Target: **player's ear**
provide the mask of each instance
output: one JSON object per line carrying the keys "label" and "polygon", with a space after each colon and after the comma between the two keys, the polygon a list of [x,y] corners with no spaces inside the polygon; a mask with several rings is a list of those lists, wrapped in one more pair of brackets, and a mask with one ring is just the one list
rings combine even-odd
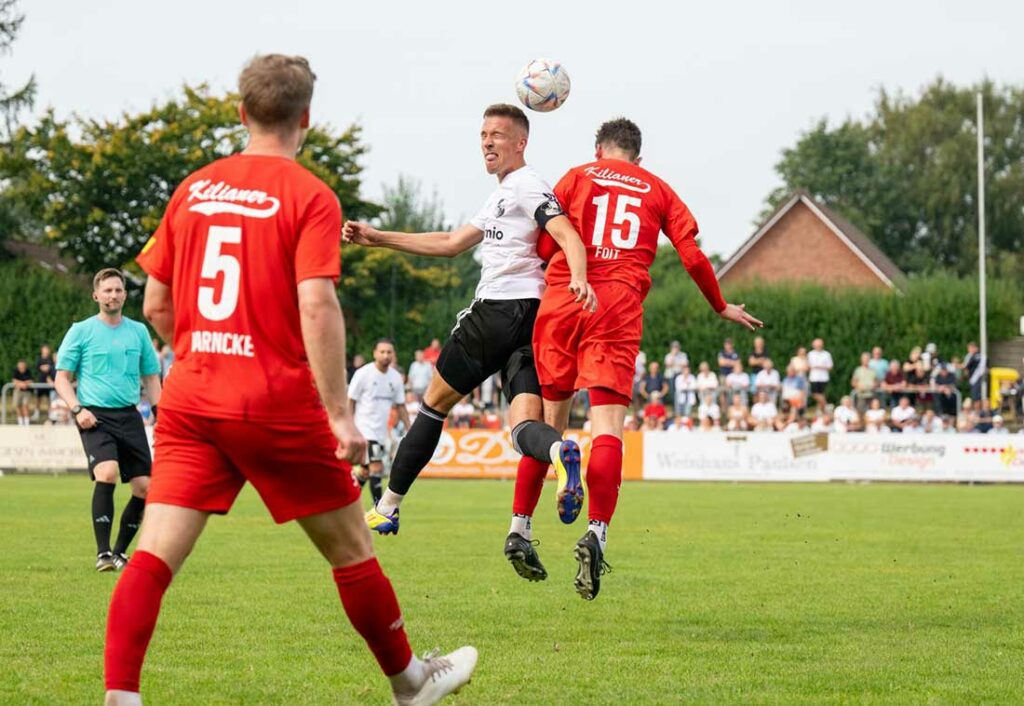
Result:
{"label": "player's ear", "polygon": [[248,128],[248,119],[243,103],[239,101],[237,107],[240,123]]}
{"label": "player's ear", "polygon": [[599,160],[603,159],[603,147],[599,144],[595,144],[595,160]]}
{"label": "player's ear", "polygon": [[640,156],[636,157],[633,163],[636,165],[640,165],[642,161],[642,157],[638,157]]}
{"label": "player's ear", "polygon": [[300,127],[305,130],[309,128],[310,124],[310,108],[307,107],[303,112],[300,119]]}

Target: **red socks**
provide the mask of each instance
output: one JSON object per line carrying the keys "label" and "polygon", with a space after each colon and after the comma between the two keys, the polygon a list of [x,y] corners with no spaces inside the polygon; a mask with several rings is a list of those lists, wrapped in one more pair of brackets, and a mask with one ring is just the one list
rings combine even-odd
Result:
{"label": "red socks", "polygon": [[513,508],[513,513],[532,517],[540,498],[549,464],[537,460],[528,456],[522,456],[518,466],[515,484]]}
{"label": "red socks", "polygon": [[586,480],[589,497],[588,520],[610,523],[616,507],[622,476],[623,442],[615,436],[605,434],[595,437],[592,442],[586,476]]}
{"label": "red socks", "polygon": [[345,612],[353,626],[366,641],[385,675],[390,677],[400,673],[408,667],[413,656],[404,628],[404,624],[399,605],[391,583],[384,574],[376,558],[372,557],[366,561],[346,567],[333,569],[333,574]]}
{"label": "red socks", "polygon": [[108,616],[104,662],[106,689],[138,692],[142,664],[157,621],[162,597],[172,579],[172,571],[159,557],[144,551],[136,551],[124,569],[113,593]]}

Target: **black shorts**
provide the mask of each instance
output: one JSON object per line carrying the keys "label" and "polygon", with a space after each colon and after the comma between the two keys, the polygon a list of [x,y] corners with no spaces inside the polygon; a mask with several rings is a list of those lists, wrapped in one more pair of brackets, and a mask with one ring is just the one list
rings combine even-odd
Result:
{"label": "black shorts", "polygon": [[450,338],[440,353],[436,368],[442,379],[458,392],[467,395],[493,374],[500,371],[503,391],[509,402],[520,393],[540,395],[540,387],[535,370],[532,345],[533,329],[540,299],[488,300],[475,299],[468,308],[460,312]]}
{"label": "black shorts", "polygon": [[825,393],[829,382],[811,382],[810,385],[811,394],[813,395]]}
{"label": "black shorts", "polygon": [[135,407],[107,408],[88,406],[89,411],[96,417],[98,424],[90,429],[79,429],[82,442],[87,458],[91,479],[95,480],[94,470],[97,464],[109,461],[117,461],[122,482],[126,483],[135,477],[150,475],[152,462],[149,445],[141,415]]}

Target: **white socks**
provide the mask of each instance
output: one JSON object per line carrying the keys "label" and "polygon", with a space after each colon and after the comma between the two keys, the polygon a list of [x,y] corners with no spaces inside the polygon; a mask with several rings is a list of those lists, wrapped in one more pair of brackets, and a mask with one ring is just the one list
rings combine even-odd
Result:
{"label": "white socks", "polygon": [[388,678],[391,684],[393,693],[398,696],[403,696],[410,697],[416,694],[422,687],[425,679],[423,668],[423,662],[417,657],[413,655],[408,666],[401,672]]}
{"label": "white socks", "polygon": [[518,534],[528,541],[532,539],[532,519],[529,515],[513,514],[509,532]]}
{"label": "white socks", "polygon": [[606,550],[608,524],[601,521],[591,520],[588,525],[588,529],[594,532],[599,541],[602,552]]}
{"label": "white socks", "polygon": [[395,510],[398,509],[404,497],[404,495],[393,492],[389,489],[385,489],[380,500],[377,504],[377,511],[382,514],[389,515]]}

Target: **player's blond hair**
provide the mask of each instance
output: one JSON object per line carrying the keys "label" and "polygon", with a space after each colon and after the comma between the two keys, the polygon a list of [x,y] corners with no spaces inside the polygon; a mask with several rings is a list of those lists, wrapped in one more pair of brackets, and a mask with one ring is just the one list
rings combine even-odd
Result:
{"label": "player's blond hair", "polygon": [[486,119],[492,117],[503,117],[508,118],[528,135],[530,131],[530,126],[528,118],[522,110],[515,106],[503,103],[489,105],[485,110],[483,116]]}
{"label": "player's blond hair", "polygon": [[239,90],[245,112],[251,121],[265,128],[288,128],[295,127],[301,116],[310,106],[316,76],[310,68],[308,61],[303,57],[274,54],[256,56],[246,64],[239,77]]}

